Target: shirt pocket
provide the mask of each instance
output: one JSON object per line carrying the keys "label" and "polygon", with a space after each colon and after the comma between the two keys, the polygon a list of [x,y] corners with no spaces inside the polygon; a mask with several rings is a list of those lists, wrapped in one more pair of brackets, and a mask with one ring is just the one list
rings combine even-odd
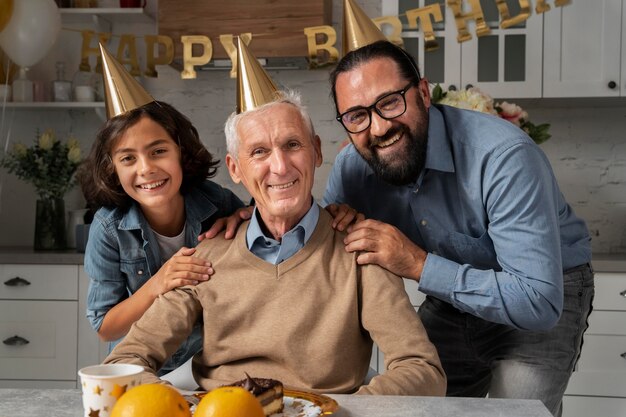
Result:
{"label": "shirt pocket", "polygon": [[461,264],[471,264],[474,268],[485,269],[500,269],[493,246],[493,243],[487,231],[478,237],[473,237],[462,233],[454,232],[449,232],[448,237],[449,244],[447,256],[453,260]]}
{"label": "shirt pocket", "polygon": [[120,264],[120,270],[126,277],[128,281],[128,287],[130,290],[131,294],[136,292],[139,288],[147,282],[151,275],[148,268],[147,260],[143,256],[142,258],[130,259],[121,259]]}

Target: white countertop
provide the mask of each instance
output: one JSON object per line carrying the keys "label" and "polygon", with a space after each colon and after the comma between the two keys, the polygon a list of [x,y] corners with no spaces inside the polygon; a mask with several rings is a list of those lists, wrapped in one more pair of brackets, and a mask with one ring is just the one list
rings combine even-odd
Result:
{"label": "white countertop", "polygon": [[[452,398],[349,395],[331,395],[338,403],[340,408],[332,416],[343,417],[502,417],[551,417],[551,415],[539,400],[523,400],[468,398]],[[43,416],[66,417],[83,417],[81,394],[79,389],[64,389],[60,390],[44,389],[0,389],[0,417],[22,417]]]}

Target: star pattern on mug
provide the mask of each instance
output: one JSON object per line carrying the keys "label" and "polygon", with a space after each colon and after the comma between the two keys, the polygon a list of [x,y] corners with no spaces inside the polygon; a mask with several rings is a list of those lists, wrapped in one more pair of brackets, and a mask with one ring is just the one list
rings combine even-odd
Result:
{"label": "star pattern on mug", "polygon": [[89,417],[100,417],[100,410],[94,410],[90,408]]}
{"label": "star pattern on mug", "polygon": [[127,385],[119,386],[121,385],[115,384],[114,385],[112,390],[109,394],[117,399],[118,399],[125,393]]}
{"label": "star pattern on mug", "polygon": [[99,385],[96,385],[93,389],[93,393],[97,395],[101,395],[101,394],[103,390]]}

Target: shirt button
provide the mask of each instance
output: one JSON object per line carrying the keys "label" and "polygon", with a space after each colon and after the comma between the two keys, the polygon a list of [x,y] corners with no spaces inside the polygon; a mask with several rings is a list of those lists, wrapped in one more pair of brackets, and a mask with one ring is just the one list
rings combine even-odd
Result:
{"label": "shirt button", "polygon": [[143,270],[140,270],[136,273],[139,275],[143,275]]}
{"label": "shirt button", "polygon": [[420,223],[422,226],[426,226],[427,225],[427,221],[424,219],[422,219]]}

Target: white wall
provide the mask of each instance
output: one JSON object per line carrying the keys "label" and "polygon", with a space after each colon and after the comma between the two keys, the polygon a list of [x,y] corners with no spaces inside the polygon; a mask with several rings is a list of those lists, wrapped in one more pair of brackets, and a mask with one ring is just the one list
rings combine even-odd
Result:
{"label": "white wall", "polygon": [[[551,161],[564,194],[577,213],[586,220],[593,235],[593,248],[595,252],[626,252],[626,100],[560,101],[535,101],[523,103],[535,123],[551,122],[552,139],[541,146]],[[228,71],[200,71],[196,80],[181,80],[178,72],[170,67],[160,67],[158,79],[145,79],[144,83],[155,98],[171,103],[193,121],[210,151],[223,161],[225,149],[222,131],[223,123],[235,106],[235,80],[229,78]],[[317,172],[314,196],[321,199],[327,177],[339,145],[347,137],[334,118],[334,109],[329,96],[328,69],[298,70],[269,71],[271,77],[280,85],[301,91],[323,143],[324,164]],[[83,151],[87,152],[101,122],[93,110],[21,110],[7,109],[4,122],[5,130],[0,138],[0,144],[5,143],[6,127],[11,126],[11,140],[30,144],[36,129],[55,128],[60,135],[71,132],[80,139]],[[0,171],[0,181],[3,185],[0,195],[0,246],[32,246],[36,197],[32,188],[5,172]],[[359,1],[370,16],[380,16],[380,0]],[[76,189],[66,197],[67,209],[80,208],[83,203],[79,193]],[[224,186],[233,186],[222,164],[215,180]],[[341,15],[341,1],[333,0],[333,17],[336,22]],[[240,187],[232,187],[237,194],[247,200],[247,193]],[[53,65],[57,57],[48,57],[49,65]],[[72,46],[61,49],[79,51]],[[78,36],[75,32],[63,36]],[[66,60],[77,59],[67,55]]]}

